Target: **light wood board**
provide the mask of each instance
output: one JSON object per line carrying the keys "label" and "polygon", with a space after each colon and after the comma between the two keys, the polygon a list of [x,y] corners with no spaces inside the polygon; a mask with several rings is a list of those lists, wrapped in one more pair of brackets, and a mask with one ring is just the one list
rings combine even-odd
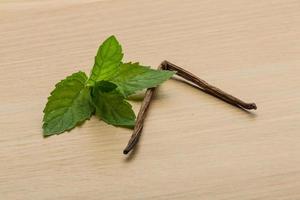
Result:
{"label": "light wood board", "polygon": [[[73,1],[45,0],[1,0],[0,6],[0,199],[10,200],[95,199],[120,199],[125,200],[150,199],[263,200],[300,200],[300,5],[299,0],[267,0],[263,1],[241,0],[218,1],[214,0],[102,0]],[[48,96],[55,83],[72,73],[82,69],[89,74],[98,45],[107,37],[114,33],[122,43],[126,61],[139,61],[154,68],[162,61],[166,59],[193,72],[205,80],[246,101],[258,103],[258,110],[249,114],[176,80],[170,80],[160,87],[151,106],[139,145],[133,154],[124,157],[122,151],[131,135],[130,130],[110,126],[94,117],[80,127],[68,133],[46,139],[42,137],[42,112]],[[133,102],[135,110],[139,109],[140,102]]]}

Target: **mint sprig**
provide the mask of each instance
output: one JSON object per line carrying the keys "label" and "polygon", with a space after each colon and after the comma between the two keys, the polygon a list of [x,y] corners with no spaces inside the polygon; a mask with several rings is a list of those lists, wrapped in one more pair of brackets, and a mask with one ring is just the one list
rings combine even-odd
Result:
{"label": "mint sprig", "polygon": [[157,86],[172,77],[174,72],[162,70],[154,70],[149,67],[142,66],[138,63],[122,63],[123,54],[121,46],[115,36],[111,36],[105,40],[99,48],[96,56],[94,65],[89,79],[85,73],[80,71],[69,76],[60,82],[56,84],[55,88],[51,93],[44,110],[43,126],[44,136],[49,136],[62,133],[66,131],[70,130],[80,123],[88,119],[94,114],[107,123],[112,125],[133,128],[135,124],[135,115],[130,104],[126,100],[127,97],[140,90]]}

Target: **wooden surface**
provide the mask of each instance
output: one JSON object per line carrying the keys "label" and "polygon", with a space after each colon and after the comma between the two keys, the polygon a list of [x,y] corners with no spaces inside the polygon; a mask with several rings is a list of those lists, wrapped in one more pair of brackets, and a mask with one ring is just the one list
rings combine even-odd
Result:
{"label": "wooden surface", "polygon": [[[293,200],[300,199],[300,22],[300,0],[268,0],[262,1],[240,0],[219,1],[213,0],[165,0],[161,1],[145,0],[68,1],[64,0],[1,0],[0,5],[0,148],[0,199],[10,200],[57,199],[120,199],[124,200],[145,199],[158,199],[255,200]],[[256,112],[247,113],[175,80],[171,80],[160,87],[150,110],[138,148],[130,156],[123,156],[122,151],[131,135],[130,130],[109,126],[95,118],[68,133],[46,139],[42,137],[42,112],[47,98],[55,83],[66,76],[81,69],[89,74],[97,48],[101,41],[113,33],[122,42],[126,61],[137,61],[156,67],[161,61],[166,59],[193,72],[205,80],[246,101],[255,101],[259,107]],[[137,112],[141,103],[134,102]]]}

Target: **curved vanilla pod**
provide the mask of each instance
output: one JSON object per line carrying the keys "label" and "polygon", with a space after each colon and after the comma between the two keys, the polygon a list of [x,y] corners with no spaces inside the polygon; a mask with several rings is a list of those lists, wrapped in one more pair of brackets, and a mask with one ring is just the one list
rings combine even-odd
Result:
{"label": "curved vanilla pod", "polygon": [[[158,69],[168,70],[172,71],[176,71],[176,75],[177,75],[194,84],[204,91],[228,103],[243,109],[249,110],[254,109],[256,111],[257,107],[255,103],[247,103],[227,93],[216,87],[211,85],[193,74],[182,68],[174,64],[167,61],[163,61],[159,66]],[[149,88],[147,90],[139,112],[134,130],[132,135],[126,147],[123,151],[124,154],[128,154],[135,146],[137,144],[143,129],[144,120],[146,117],[147,111],[151,102],[152,97],[155,91],[155,88]]]}

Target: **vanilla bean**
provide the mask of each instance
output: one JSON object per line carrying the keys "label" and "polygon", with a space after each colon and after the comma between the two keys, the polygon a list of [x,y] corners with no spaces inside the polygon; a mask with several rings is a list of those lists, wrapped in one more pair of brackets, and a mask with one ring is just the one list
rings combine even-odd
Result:
{"label": "vanilla bean", "polygon": [[[176,71],[176,75],[177,75],[191,82],[196,85],[201,89],[208,93],[225,101],[226,102],[236,106],[240,108],[249,110],[253,109],[257,109],[256,103],[247,103],[223,91],[216,87],[209,84],[205,81],[201,79],[193,74],[178,66],[167,61],[163,61],[159,66],[158,69],[170,70],[171,71]],[[142,132],[145,116],[146,118],[147,111],[151,102],[151,100],[155,90],[155,88],[149,88],[147,90],[137,118],[136,124],[131,137],[126,147],[122,153],[127,154],[134,148],[138,141]]]}
{"label": "vanilla bean", "polygon": [[[137,117],[136,124],[134,128],[133,133],[126,147],[123,151],[124,154],[128,154],[134,147],[138,141],[142,131],[145,117],[146,117],[147,111],[151,102],[152,97],[155,91],[155,88],[149,88],[147,90],[139,112]],[[163,63],[161,63],[158,68],[158,69],[162,69],[163,67]]]}
{"label": "vanilla bean", "polygon": [[205,81],[203,80],[191,73],[182,68],[175,65],[167,61],[163,61],[165,62],[162,62],[162,68],[166,70],[174,71],[178,72],[175,74],[193,83],[198,86],[205,91],[213,95],[218,97],[223,100],[229,103],[248,110],[254,109],[258,109],[255,103],[247,103],[223,91],[216,87],[209,84]]}

